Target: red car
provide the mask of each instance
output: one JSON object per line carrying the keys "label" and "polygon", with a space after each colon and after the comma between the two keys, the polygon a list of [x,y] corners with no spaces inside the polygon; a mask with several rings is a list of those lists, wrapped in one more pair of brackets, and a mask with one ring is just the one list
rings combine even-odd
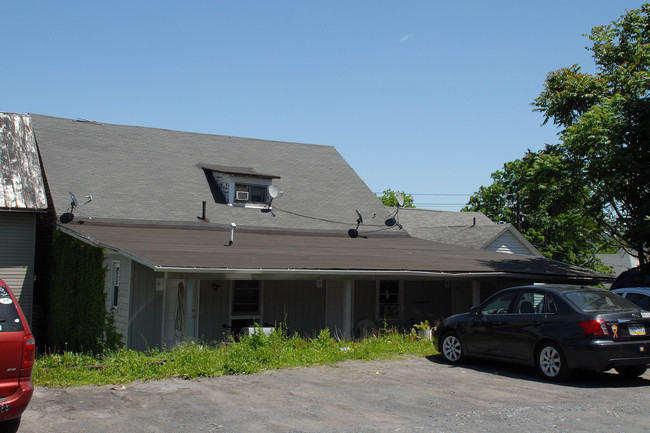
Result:
{"label": "red car", "polygon": [[18,430],[22,414],[25,410],[32,396],[34,388],[31,382],[31,377],[35,354],[35,341],[24,315],[14,296],[3,280],[0,279],[0,433],[12,433]]}

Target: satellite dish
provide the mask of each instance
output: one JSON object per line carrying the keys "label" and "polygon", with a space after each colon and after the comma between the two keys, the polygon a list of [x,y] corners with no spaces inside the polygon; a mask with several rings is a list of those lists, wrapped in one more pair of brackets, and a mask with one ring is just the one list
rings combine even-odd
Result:
{"label": "satellite dish", "polygon": [[267,190],[270,198],[266,208],[261,210],[264,213],[271,213],[274,217],[275,215],[272,210],[272,206],[271,206],[274,199],[282,194],[275,185],[269,185]]}
{"label": "satellite dish", "polygon": [[59,219],[61,223],[67,224],[68,223],[74,220],[74,214],[70,212],[66,212],[61,215]]}
{"label": "satellite dish", "polygon": [[399,205],[399,206],[403,206],[404,204],[404,197],[402,193],[400,192],[396,192],[395,195],[396,198]]}
{"label": "satellite dish", "polygon": [[59,219],[61,223],[65,224],[70,222],[74,220],[74,212],[75,208],[77,208],[89,203],[93,200],[92,195],[85,196],[88,200],[80,205],[73,192],[68,192],[71,200],[69,212],[62,214]]}
{"label": "satellite dish", "polygon": [[73,212],[74,208],[79,207],[79,206],[78,202],[75,196],[72,192],[69,192],[69,193],[71,200],[71,207]]}
{"label": "satellite dish", "polygon": [[[348,230],[348,234],[351,238],[355,238],[359,237],[358,229],[359,227],[363,222],[363,218],[361,214],[357,209],[356,211],[357,215],[358,215],[356,228],[350,229]],[[361,236],[361,237],[366,238],[365,236]]]}
{"label": "satellite dish", "polygon": [[271,185],[268,187],[268,191],[269,195],[272,199],[277,197],[279,195],[279,191],[278,189],[275,185]]}

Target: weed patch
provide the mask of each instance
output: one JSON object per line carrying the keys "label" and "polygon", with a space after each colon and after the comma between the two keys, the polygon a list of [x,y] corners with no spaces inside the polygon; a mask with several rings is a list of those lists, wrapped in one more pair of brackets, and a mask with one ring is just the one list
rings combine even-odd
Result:
{"label": "weed patch", "polygon": [[154,380],[174,377],[185,378],[212,377],[224,375],[252,374],[266,370],[315,365],[332,364],[349,359],[366,360],[382,359],[409,355],[420,356],[430,355],[436,351],[431,341],[418,338],[414,335],[385,330],[378,334],[358,341],[342,341],[331,338],[328,330],[323,330],[313,339],[305,339],[296,335],[288,336],[283,328],[278,328],[267,336],[259,329],[250,336],[243,336],[239,341],[210,345],[197,342],[186,343],[168,351],[155,350],[145,353],[128,350],[107,351],[97,356],[93,356],[70,352],[55,353],[39,356],[35,363],[32,380],[35,385],[54,387],[66,387],[70,386],[120,384],[141,380]]}

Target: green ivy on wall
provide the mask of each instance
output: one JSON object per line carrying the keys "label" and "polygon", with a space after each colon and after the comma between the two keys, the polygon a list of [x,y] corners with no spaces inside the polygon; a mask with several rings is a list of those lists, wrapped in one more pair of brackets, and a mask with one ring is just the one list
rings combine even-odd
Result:
{"label": "green ivy on wall", "polygon": [[53,273],[50,296],[48,331],[49,348],[56,351],[63,350],[90,353],[98,353],[108,349],[115,349],[121,345],[119,336],[114,329],[112,313],[106,312],[104,286],[104,281],[106,270],[103,266],[103,252],[101,248],[89,245],[61,232],[56,232],[53,256]]}

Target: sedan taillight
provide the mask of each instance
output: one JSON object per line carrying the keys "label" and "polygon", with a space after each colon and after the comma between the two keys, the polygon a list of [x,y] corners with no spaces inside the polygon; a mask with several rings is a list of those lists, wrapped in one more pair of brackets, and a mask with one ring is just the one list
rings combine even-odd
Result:
{"label": "sedan taillight", "polygon": [[23,369],[28,368],[33,366],[35,357],[35,340],[33,336],[27,335],[24,339],[23,349],[22,366]]}
{"label": "sedan taillight", "polygon": [[593,320],[585,321],[579,323],[580,327],[588,334],[595,335],[609,335],[608,329],[606,323],[604,319],[597,319]]}

